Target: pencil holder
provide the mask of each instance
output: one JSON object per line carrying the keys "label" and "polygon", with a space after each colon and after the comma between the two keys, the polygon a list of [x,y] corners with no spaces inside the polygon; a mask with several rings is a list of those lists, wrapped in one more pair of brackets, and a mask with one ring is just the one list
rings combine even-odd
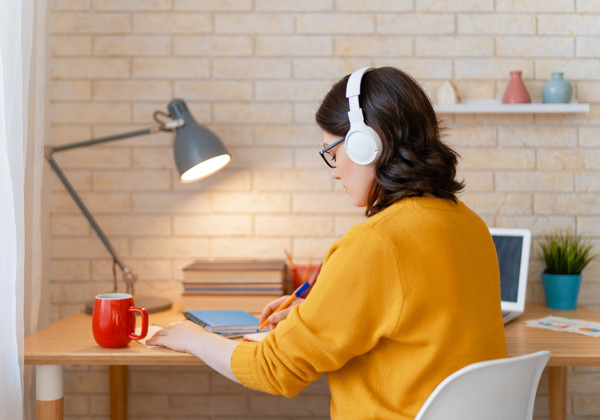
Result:
{"label": "pencil holder", "polygon": [[286,294],[290,294],[299,287],[306,281],[310,280],[312,282],[311,287],[300,297],[306,297],[310,292],[315,283],[321,268],[321,264],[314,264],[309,266],[300,264],[301,265],[295,265],[291,268],[290,273],[291,280],[289,290],[286,290]]}

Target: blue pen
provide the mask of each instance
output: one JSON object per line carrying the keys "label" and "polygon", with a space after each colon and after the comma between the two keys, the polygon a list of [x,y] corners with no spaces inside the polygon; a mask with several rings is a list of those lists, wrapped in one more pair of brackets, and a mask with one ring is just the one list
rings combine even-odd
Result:
{"label": "blue pen", "polygon": [[[311,284],[310,281],[306,281],[299,287],[272,313],[273,314],[285,309],[290,306],[292,302],[305,293],[309,288]],[[257,331],[259,331],[267,326],[269,322],[267,317],[258,327]]]}

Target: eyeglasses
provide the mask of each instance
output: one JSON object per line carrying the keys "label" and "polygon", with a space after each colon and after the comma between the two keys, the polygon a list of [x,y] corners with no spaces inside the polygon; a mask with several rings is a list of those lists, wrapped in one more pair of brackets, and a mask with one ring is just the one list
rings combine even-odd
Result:
{"label": "eyeglasses", "polygon": [[345,140],[345,137],[343,137],[328,146],[320,151],[319,152],[320,155],[328,166],[331,168],[336,168],[336,157],[329,152],[330,150]]}

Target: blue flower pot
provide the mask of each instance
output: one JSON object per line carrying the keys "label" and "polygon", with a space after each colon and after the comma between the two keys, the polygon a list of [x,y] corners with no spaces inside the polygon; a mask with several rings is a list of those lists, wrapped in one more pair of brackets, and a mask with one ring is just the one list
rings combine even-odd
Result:
{"label": "blue flower pot", "polygon": [[581,280],[581,274],[556,274],[542,273],[541,276],[545,295],[546,307],[561,310],[571,310],[576,309]]}

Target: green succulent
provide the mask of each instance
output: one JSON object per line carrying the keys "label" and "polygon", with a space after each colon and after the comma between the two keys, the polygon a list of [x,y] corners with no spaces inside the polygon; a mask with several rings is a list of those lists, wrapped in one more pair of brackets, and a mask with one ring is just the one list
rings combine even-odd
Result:
{"label": "green succulent", "polygon": [[558,232],[553,234],[543,236],[539,243],[539,246],[546,265],[545,273],[554,274],[579,274],[596,255],[591,253],[593,245],[587,240],[578,235],[572,234],[568,232]]}

